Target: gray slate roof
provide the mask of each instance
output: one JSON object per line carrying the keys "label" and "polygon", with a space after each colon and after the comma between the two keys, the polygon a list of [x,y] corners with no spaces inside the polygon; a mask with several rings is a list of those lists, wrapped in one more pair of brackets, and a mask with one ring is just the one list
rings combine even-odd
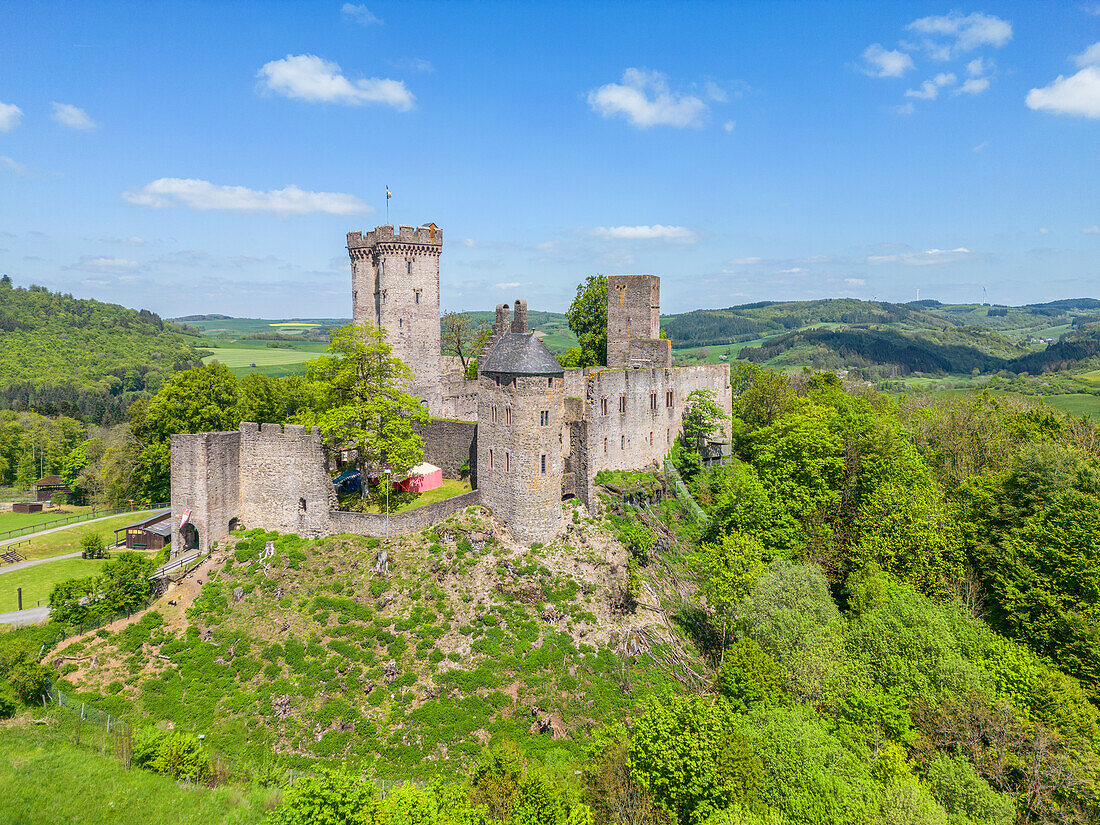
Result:
{"label": "gray slate roof", "polygon": [[557,359],[549,352],[535,333],[508,333],[503,334],[491,350],[483,365],[479,365],[482,372],[526,375],[561,376],[565,373]]}

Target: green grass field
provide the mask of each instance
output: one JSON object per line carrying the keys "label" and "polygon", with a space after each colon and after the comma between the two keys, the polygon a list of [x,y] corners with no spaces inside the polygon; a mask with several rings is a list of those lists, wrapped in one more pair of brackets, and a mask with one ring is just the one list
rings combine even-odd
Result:
{"label": "green grass field", "polygon": [[280,375],[305,373],[305,362],[317,358],[318,352],[309,350],[260,347],[249,348],[236,346],[228,347],[219,346],[209,348],[212,354],[204,357],[203,362],[207,364],[215,360],[224,364],[239,377],[251,372],[262,371],[272,375],[267,370],[271,368],[281,370]]}
{"label": "green grass field", "polygon": [[59,560],[5,573],[0,567],[0,613],[18,610],[17,589],[22,588],[23,609],[27,609],[42,604],[48,604],[50,592],[55,584],[75,578],[80,578],[97,574],[107,560],[88,560],[77,558]]}
{"label": "green grass field", "polygon": [[0,512],[0,539],[5,538],[2,534],[6,531],[25,527],[64,518],[76,514],[89,512],[92,508],[88,506],[80,507],[68,505],[39,513],[29,513]]}
{"label": "green grass field", "polygon": [[1100,422],[1100,396],[1084,394],[1066,394],[1062,395],[1043,396],[1042,400],[1054,407],[1076,415],[1084,415],[1090,417],[1093,421]]}
{"label": "green grass field", "polygon": [[[417,498],[399,507],[391,505],[390,513],[397,513],[418,508],[432,503],[454,497],[470,491],[471,489],[469,482],[445,478],[441,487],[421,493]],[[385,512],[384,498],[382,508],[369,510],[366,512]]]}
{"label": "green grass field", "polygon": [[115,516],[100,521],[79,523],[51,533],[30,540],[29,544],[22,544],[15,549],[30,560],[68,554],[80,550],[80,540],[88,532],[98,532],[106,545],[114,541],[114,530],[140,520],[153,511],[127,513]]}
{"label": "green grass field", "polygon": [[[336,327],[346,325],[350,319],[324,319],[316,318],[294,319],[264,319],[231,318],[227,319],[193,320],[179,320],[179,323],[200,329],[204,335],[212,337],[237,338],[244,335],[271,333],[276,332],[283,335],[301,334],[306,331],[320,327]],[[317,326],[284,326],[288,323],[301,322]]]}
{"label": "green grass field", "polygon": [[76,746],[72,742],[74,713],[66,711],[50,712],[46,725],[33,725],[28,715],[0,724],[0,807],[0,823],[7,825],[78,825],[91,822],[107,825],[147,825],[151,823],[248,825],[261,822],[279,797],[278,791],[252,790],[229,786],[211,790],[203,787],[181,787],[175,780],[141,769],[128,769],[111,757],[101,756],[94,747],[96,730],[86,723],[81,734],[88,745]]}

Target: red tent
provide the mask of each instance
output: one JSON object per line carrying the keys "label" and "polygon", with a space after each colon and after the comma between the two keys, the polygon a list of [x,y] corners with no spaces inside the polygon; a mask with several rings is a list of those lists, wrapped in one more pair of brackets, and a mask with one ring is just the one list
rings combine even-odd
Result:
{"label": "red tent", "polygon": [[422,492],[440,487],[443,482],[443,476],[441,468],[428,463],[422,463],[412,468],[406,478],[397,484],[400,489],[407,492]]}

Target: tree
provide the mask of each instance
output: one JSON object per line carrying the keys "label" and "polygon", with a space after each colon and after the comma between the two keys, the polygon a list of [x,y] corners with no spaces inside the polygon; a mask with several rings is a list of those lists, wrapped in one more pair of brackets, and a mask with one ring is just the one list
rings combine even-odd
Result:
{"label": "tree", "polygon": [[441,325],[442,350],[444,355],[450,355],[458,358],[465,374],[468,368],[470,361],[478,356],[492,335],[492,329],[487,324],[475,322],[468,313],[447,312],[442,316]]}
{"label": "tree", "polygon": [[145,424],[148,432],[153,438],[165,438],[175,433],[195,433],[236,429],[240,422],[238,410],[238,386],[236,378],[224,364],[213,362],[208,365],[177,373],[167,380],[148,405]]}
{"label": "tree", "polygon": [[408,367],[395,357],[385,339],[385,331],[369,323],[353,323],[334,331],[328,354],[309,363],[309,378],[321,384],[315,407],[299,415],[303,423],[319,426],[331,449],[356,449],[358,465],[365,479],[368,468],[390,467],[398,479],[423,458],[423,444],[413,425],[427,423],[429,415],[418,399],[404,391],[412,376]]}
{"label": "tree", "polygon": [[104,548],[102,537],[98,532],[90,531],[84,534],[80,540],[80,544],[82,551],[82,558],[89,559],[101,558]]}
{"label": "tree", "polygon": [[276,825],[316,825],[321,822],[330,825],[379,825],[383,820],[380,801],[372,783],[364,780],[348,768],[340,770],[323,769],[319,774],[306,775],[294,782],[285,793],[283,805],[272,814],[272,822]]}
{"label": "tree", "polygon": [[580,344],[581,354],[579,366],[596,366],[607,365],[607,294],[608,284],[607,277],[603,275],[591,275],[577,287],[576,295],[566,314],[569,327],[576,336]]}
{"label": "tree", "polygon": [[140,554],[132,552],[122,552],[105,564],[102,570],[103,608],[112,611],[132,610],[143,604],[148,596],[150,588],[149,577],[153,571],[153,564],[152,560]]}
{"label": "tree", "polygon": [[700,438],[706,439],[712,436],[726,417],[724,413],[717,403],[715,393],[708,389],[697,389],[690,392],[686,401],[683,418],[683,431],[686,442],[689,446],[694,447]]}

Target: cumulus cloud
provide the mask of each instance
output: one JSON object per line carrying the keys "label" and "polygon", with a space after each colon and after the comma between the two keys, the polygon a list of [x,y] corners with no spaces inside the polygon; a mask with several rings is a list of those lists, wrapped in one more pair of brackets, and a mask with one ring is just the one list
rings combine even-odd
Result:
{"label": "cumulus cloud", "polygon": [[1094,118],[1100,118],[1100,66],[1087,66],[1070,77],[1059,75],[1049,86],[1030,89],[1025,99],[1026,105],[1032,110]]}
{"label": "cumulus cloud", "polygon": [[736,127],[736,121],[728,120],[723,125],[723,129],[727,132],[733,132]]}
{"label": "cumulus cloud", "polygon": [[931,249],[920,251],[868,256],[865,261],[871,265],[893,263],[917,266],[942,264],[951,263],[966,259],[974,255],[970,249],[963,247],[949,250]]}
{"label": "cumulus cloud", "polygon": [[669,240],[686,243],[694,243],[697,235],[691,229],[682,226],[662,225],[652,225],[597,227],[590,230],[591,234],[601,238],[619,240]]}
{"label": "cumulus cloud", "polygon": [[520,287],[522,285],[518,282],[507,282],[505,283],[499,283],[495,284],[495,288],[500,289],[512,289]]}
{"label": "cumulus cloud", "polygon": [[940,89],[946,86],[954,85],[957,81],[956,75],[952,73],[939,73],[933,79],[924,81],[919,90],[910,89],[905,91],[905,96],[916,99],[927,100],[933,100],[938,96]]}
{"label": "cumulus cloud", "polygon": [[1088,227],[1083,228],[1082,231],[1085,234],[1096,235],[1100,235],[1100,225],[1093,225]]}
{"label": "cumulus cloud", "polygon": [[985,91],[989,88],[990,82],[988,78],[969,78],[956,90],[956,94],[978,94]]}
{"label": "cumulus cloud", "polygon": [[195,179],[161,178],[139,188],[130,189],[123,193],[123,199],[133,204],[158,208],[180,205],[199,211],[221,210],[247,213],[268,212],[283,217],[317,212],[338,215],[348,215],[372,211],[368,205],[352,194],[307,191],[293,185],[278,190],[260,191],[240,186],[217,185],[208,181]]}
{"label": "cumulus cloud", "polygon": [[878,43],[874,43],[866,48],[863,54],[864,65],[863,71],[870,76],[882,78],[900,77],[907,71],[914,68],[914,63],[910,55],[897,50],[888,50]]}
{"label": "cumulus cloud", "polygon": [[88,131],[95,129],[97,125],[87,113],[82,109],[72,105],[52,101],[53,112],[52,116],[55,121],[63,126],[77,130]]}
{"label": "cumulus cloud", "polygon": [[344,76],[338,64],[323,59],[315,55],[289,55],[285,58],[268,62],[257,73],[262,89],[293,99],[354,105],[376,104],[387,105],[402,111],[409,111],[415,107],[415,98],[402,81],[376,78],[364,78],[353,81]]}
{"label": "cumulus cloud", "polygon": [[920,18],[907,25],[907,30],[922,36],[920,47],[927,51],[933,59],[948,60],[961,54],[983,46],[1002,47],[1012,39],[1012,24],[996,16],[979,13],[964,15],[956,11],[945,15]]}
{"label": "cumulus cloud", "polygon": [[91,256],[85,255],[73,264],[69,265],[66,269],[97,273],[122,275],[135,272],[142,268],[138,262],[121,258],[113,257]]}
{"label": "cumulus cloud", "polygon": [[10,131],[19,125],[22,114],[22,110],[17,105],[0,102],[0,132],[5,132]]}
{"label": "cumulus cloud", "polygon": [[9,157],[0,155],[0,169],[4,169],[19,177],[33,177],[35,176],[27,166]]}
{"label": "cumulus cloud", "polygon": [[1074,62],[1080,67],[1100,65],[1100,41],[1088,47],[1080,54],[1073,56]]}
{"label": "cumulus cloud", "polygon": [[586,100],[592,109],[605,118],[622,117],[638,128],[647,128],[657,125],[666,125],[676,128],[701,127],[708,109],[707,104],[699,97],[692,94],[671,92],[666,76],[662,73],[635,68],[629,68],[624,71],[621,83],[609,83],[589,92]]}
{"label": "cumulus cloud", "polygon": [[136,236],[124,237],[126,238],[106,237],[100,238],[101,243],[114,244],[135,247],[144,246],[146,242],[143,238]]}
{"label": "cumulus cloud", "polygon": [[384,22],[375,15],[364,5],[358,4],[346,3],[341,7],[341,12],[344,17],[362,25],[372,25],[381,24]]}
{"label": "cumulus cloud", "polygon": [[859,278],[845,278],[844,281],[845,284],[851,286],[863,287],[866,284],[865,279]]}

